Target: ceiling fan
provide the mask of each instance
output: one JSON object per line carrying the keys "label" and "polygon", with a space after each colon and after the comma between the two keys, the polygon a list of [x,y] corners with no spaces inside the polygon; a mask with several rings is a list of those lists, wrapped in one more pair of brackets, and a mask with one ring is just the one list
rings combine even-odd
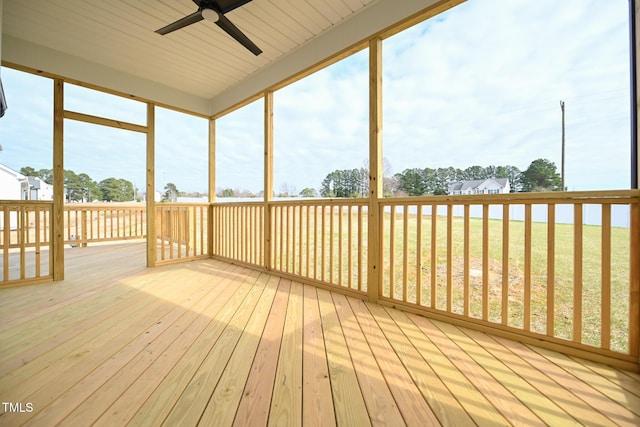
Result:
{"label": "ceiling fan", "polygon": [[262,50],[255,45],[246,35],[227,18],[223,15],[237,8],[251,1],[252,0],[192,0],[198,7],[197,11],[191,14],[155,31],[158,34],[165,35],[172,32],[205,19],[214,22],[223,30],[236,40],[256,56],[262,53]]}

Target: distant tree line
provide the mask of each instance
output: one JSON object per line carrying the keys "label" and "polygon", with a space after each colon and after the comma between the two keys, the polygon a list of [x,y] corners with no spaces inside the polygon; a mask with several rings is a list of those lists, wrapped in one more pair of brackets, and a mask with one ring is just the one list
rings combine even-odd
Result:
{"label": "distant tree line", "polygon": [[[105,179],[99,182],[94,181],[88,174],[84,173],[77,174],[71,170],[64,170],[64,183],[66,190],[68,200],[76,202],[89,202],[97,200],[101,201],[118,202],[131,201],[136,199],[135,190],[133,184],[129,181],[124,179],[110,178]],[[53,169],[44,169],[36,170],[29,165],[20,169],[20,173],[26,176],[33,177],[38,177],[48,184],[53,185]]]}
{"label": "distant tree line", "polygon": [[[508,178],[513,192],[561,191],[561,178],[554,163],[546,159],[538,159],[533,161],[526,170],[520,171],[516,166],[471,166],[465,169],[449,167],[445,168],[408,168],[400,173],[392,174],[389,162],[385,159],[383,166],[383,192],[385,197],[396,196],[448,195],[450,185],[456,182],[494,178]],[[308,187],[298,192],[294,184],[283,183],[275,196],[280,197],[318,197],[347,198],[368,197],[369,175],[368,164],[359,168],[338,170],[328,173],[321,183],[319,191]],[[118,202],[135,200],[136,196],[133,184],[128,180],[113,178],[108,178],[99,182],[92,180],[88,174],[65,170],[65,187],[69,201],[86,202],[97,200]],[[26,176],[38,177],[49,184],[53,184],[53,172],[50,168],[37,170],[26,165],[19,172]],[[224,188],[217,191],[217,197],[262,197],[262,192],[255,194],[247,190]],[[179,195],[200,195],[200,193],[181,193],[174,183],[166,183],[162,201],[175,201]]]}
{"label": "distant tree line", "polygon": [[[476,180],[495,179],[505,178],[509,179],[511,192],[561,191],[561,178],[554,163],[546,159],[538,159],[533,161],[524,172],[512,165],[496,166],[471,166],[465,169],[449,167],[445,168],[409,168],[400,173],[390,174],[390,166],[386,164],[384,170],[384,197],[398,196],[447,195],[451,185],[457,182]],[[363,167],[358,169],[336,170],[328,174],[321,184],[320,193],[321,197],[368,197],[368,168]]]}
{"label": "distant tree line", "polygon": [[418,168],[406,169],[401,173],[395,175],[398,182],[397,190],[405,195],[411,196],[432,195],[445,195],[449,193],[449,188],[453,183],[465,181],[476,180],[508,178],[511,185],[511,191],[517,191],[517,184],[521,171],[515,166],[505,165],[507,166],[490,166],[486,167],[478,166],[471,166],[465,169],[449,167],[445,168],[426,168],[422,169]]}
{"label": "distant tree line", "polygon": [[[561,177],[554,163],[546,159],[538,159],[533,161],[526,170],[522,171],[517,167],[509,165],[483,167],[476,165],[463,169],[451,167],[441,168],[410,168],[392,175],[390,163],[384,158],[383,167],[383,193],[385,197],[404,196],[447,195],[452,184],[464,181],[509,178],[511,192],[562,191]],[[366,163],[361,168],[335,170],[326,175],[320,185],[319,191],[308,187],[298,192],[296,186],[285,182],[280,187],[279,192],[274,192],[275,197],[312,197],[349,198],[368,197],[369,188],[369,169]],[[262,191],[255,194],[248,190],[225,188],[217,188],[216,196],[225,198],[236,197],[250,198],[263,196]],[[168,184],[164,198],[169,199],[171,194],[178,193],[173,184]]]}

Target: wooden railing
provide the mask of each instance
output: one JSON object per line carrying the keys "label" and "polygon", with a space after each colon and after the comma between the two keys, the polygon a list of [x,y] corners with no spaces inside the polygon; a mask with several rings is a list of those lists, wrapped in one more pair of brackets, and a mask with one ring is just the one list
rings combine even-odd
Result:
{"label": "wooden railing", "polygon": [[66,244],[76,246],[86,246],[90,243],[117,241],[136,239],[142,239],[146,237],[146,208],[144,204],[95,204],[71,204],[65,205],[64,212],[65,231],[64,238]]}
{"label": "wooden railing", "polygon": [[32,282],[51,279],[52,275],[51,267],[51,215],[53,203],[49,202],[25,201],[0,201],[0,247],[2,251],[0,262],[0,285],[9,285],[22,282]]}
{"label": "wooden railing", "polygon": [[255,266],[264,266],[265,253],[264,242],[264,204],[258,203],[217,203],[212,206],[213,255]]}
{"label": "wooden railing", "polygon": [[355,199],[333,200],[319,200],[287,202],[273,202],[269,204],[271,222],[270,227],[271,255],[269,261],[269,268],[275,271],[288,274],[323,286],[336,287],[365,295],[367,290],[367,201]]}
{"label": "wooden railing", "polygon": [[365,295],[367,289],[366,272],[367,250],[366,241],[367,221],[366,200],[324,200],[273,201],[268,203],[270,221],[265,218],[264,203],[218,203],[213,205],[213,255],[219,257],[260,267],[304,281],[327,287],[336,287]]}
{"label": "wooden railing", "polygon": [[157,243],[156,260],[158,264],[192,259],[209,256],[208,233],[209,204],[163,203],[156,205],[156,227]]}
{"label": "wooden railing", "polygon": [[[0,201],[0,246],[2,250],[0,270],[0,285],[10,285],[48,280],[52,277],[51,219],[53,203],[40,201]],[[86,246],[90,243],[108,242],[135,239],[142,239],[146,237],[146,210],[144,205],[138,204],[125,205],[119,204],[95,204],[70,204],[64,206],[64,243],[71,247]]]}
{"label": "wooden railing", "polygon": [[219,257],[259,267],[327,287],[336,287],[363,294],[367,291],[366,269],[367,255],[366,245],[367,235],[367,202],[362,200],[297,200],[268,202],[269,222],[265,218],[264,203],[218,203],[213,205],[213,255]]}
{"label": "wooden railing", "polygon": [[[360,199],[274,201],[266,203],[158,204],[156,210],[157,264],[213,256],[271,271],[289,278],[361,296],[377,294],[380,302],[487,330],[569,349],[580,355],[640,365],[640,194],[639,190],[578,193],[548,193],[380,199],[380,243],[377,275],[378,289],[368,289],[368,201]],[[27,279],[49,278],[51,202],[0,202],[2,262],[2,284]],[[74,244],[143,237],[146,232],[144,207],[70,205],[65,208],[65,241]]]}
{"label": "wooden railing", "polygon": [[381,262],[383,266],[380,293],[381,300],[432,315],[437,315],[586,351],[637,363],[640,317],[637,283],[640,264],[637,230],[640,198],[638,191],[542,194],[385,199],[381,201],[382,235]]}

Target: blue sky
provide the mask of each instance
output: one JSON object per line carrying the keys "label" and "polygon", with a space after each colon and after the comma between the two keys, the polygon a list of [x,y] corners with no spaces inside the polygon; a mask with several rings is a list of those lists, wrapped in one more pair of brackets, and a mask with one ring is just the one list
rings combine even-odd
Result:
{"label": "blue sky", "polygon": [[[569,190],[623,189],[629,187],[629,93],[627,0],[509,0],[471,0],[445,14],[396,35],[383,43],[384,91],[383,154],[395,172],[414,167],[513,165],[524,169],[536,158],[547,158],[560,166],[561,117],[559,101],[566,101],[567,183]],[[275,123],[274,186],[277,191],[286,186],[299,191],[306,187],[319,188],[322,179],[332,170],[362,167],[368,155],[367,51],[366,50],[275,93]],[[37,168],[51,167],[51,134],[52,82],[4,68],[1,72],[10,110],[0,122],[0,162],[16,169],[28,165]],[[66,168],[87,173],[97,181],[113,176],[132,180],[139,187],[144,187],[144,137],[139,134],[66,121]],[[156,178],[159,188],[172,181],[183,191],[207,191],[207,121],[159,108],[157,118]],[[262,103],[261,99],[221,119],[217,122],[217,186],[259,192],[263,185],[263,144]],[[143,124],[144,104],[69,86],[65,90],[67,109]]]}

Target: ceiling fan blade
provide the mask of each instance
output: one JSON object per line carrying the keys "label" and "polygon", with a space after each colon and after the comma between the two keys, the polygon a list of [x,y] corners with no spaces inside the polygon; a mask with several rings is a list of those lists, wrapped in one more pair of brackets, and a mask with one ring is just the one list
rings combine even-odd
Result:
{"label": "ceiling fan blade", "polygon": [[165,35],[172,32],[192,24],[200,21],[204,19],[200,10],[189,15],[155,31],[157,34]]}
{"label": "ceiling fan blade", "polygon": [[255,55],[257,56],[261,54],[262,50],[255,45],[245,34],[228,19],[224,15],[220,14],[219,19],[216,23],[217,25],[240,43]]}

